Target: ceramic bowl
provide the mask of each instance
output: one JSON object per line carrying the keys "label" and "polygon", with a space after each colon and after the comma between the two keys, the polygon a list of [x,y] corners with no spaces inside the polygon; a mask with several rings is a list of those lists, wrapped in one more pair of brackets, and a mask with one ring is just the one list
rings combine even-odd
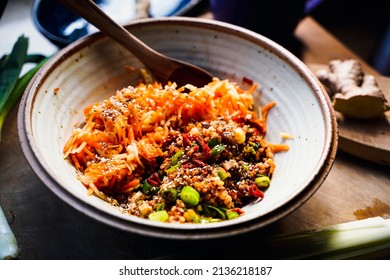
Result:
{"label": "ceramic bowl", "polygon": [[[18,122],[18,128],[22,149],[31,167],[44,184],[60,198],[81,212],[103,223],[131,232],[148,236],[183,239],[198,239],[215,238],[238,234],[261,228],[282,218],[304,204],[320,187],[330,170],[336,153],[337,143],[337,124],[330,100],[314,74],[294,55],[276,43],[254,32],[229,24],[207,19],[176,17],[154,19],[141,19],[125,27],[150,46],[169,56],[196,64],[220,78],[226,78],[240,83],[244,77],[259,83],[259,93],[255,94],[257,105],[275,101],[277,105],[271,110],[267,123],[267,140],[274,143],[287,143],[290,147],[290,151],[275,154],[276,169],[263,201],[244,207],[246,214],[237,219],[207,224],[181,224],[156,222],[121,213],[117,208],[94,196],[87,195],[86,189],[76,178],[74,167],[63,158],[63,148],[76,123],[83,120],[83,109],[91,103],[105,99],[134,81],[126,67],[142,67],[135,57],[115,42],[100,33],[92,34],[73,43],[53,56],[36,75],[30,83],[20,103]],[[293,139],[281,139],[282,131],[293,135]]]}

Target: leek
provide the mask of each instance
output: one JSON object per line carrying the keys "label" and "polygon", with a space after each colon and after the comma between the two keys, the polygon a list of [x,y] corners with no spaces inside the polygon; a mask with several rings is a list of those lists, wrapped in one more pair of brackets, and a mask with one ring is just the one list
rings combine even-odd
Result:
{"label": "leek", "polygon": [[[22,95],[28,83],[38,70],[48,59],[44,55],[38,54],[27,54],[28,44],[28,38],[21,35],[14,45],[9,55],[2,56],[0,60],[0,140],[1,142],[2,129],[7,115]],[[36,66],[28,71],[24,76],[19,77],[25,63],[35,63]]]}
{"label": "leek", "polygon": [[23,66],[27,58],[28,39],[23,36],[19,37],[12,50],[10,55],[2,59],[0,75],[0,111],[2,111],[7,100],[11,93],[11,92],[17,81],[21,72]]}
{"label": "leek", "polygon": [[18,258],[19,254],[19,250],[15,236],[12,231],[7,221],[3,211],[1,207],[0,208],[0,259],[14,259]]}
{"label": "leek", "polygon": [[[27,55],[28,43],[28,37],[20,36],[14,45],[10,54],[2,56],[0,60],[0,142],[1,138],[2,128],[5,121],[6,117],[16,103],[20,98],[31,79],[42,65],[49,59],[39,54]],[[0,208],[0,259],[16,259],[19,255],[19,250],[16,239],[8,223],[1,207]],[[19,77],[25,63],[36,63],[36,66],[31,69],[21,77]]]}
{"label": "leek", "polygon": [[0,112],[0,142],[1,140],[2,130],[6,117],[10,111],[16,103],[21,97],[23,95],[24,91],[31,79],[35,74],[48,59],[49,58],[43,58],[37,65],[28,71],[28,72],[18,79],[11,92],[11,93],[6,101],[4,106]]}
{"label": "leek", "polygon": [[379,217],[374,217],[366,219],[345,223],[335,225],[327,228],[307,231],[298,233],[275,236],[269,239],[272,248],[276,249],[272,257],[288,259],[354,259],[371,258],[390,257],[390,220]]}
{"label": "leek", "polygon": [[354,259],[367,259],[390,258],[390,219],[385,219],[381,217],[374,217],[366,219],[333,225],[329,227],[267,237],[257,236],[246,237],[229,242],[229,247],[224,242],[215,244],[208,247],[207,252],[198,251],[184,252],[163,256],[155,259],[202,259],[206,258],[211,259],[237,259],[243,256],[247,258],[247,253],[243,252],[243,248],[249,248],[253,253],[256,259],[302,260],[331,260]]}

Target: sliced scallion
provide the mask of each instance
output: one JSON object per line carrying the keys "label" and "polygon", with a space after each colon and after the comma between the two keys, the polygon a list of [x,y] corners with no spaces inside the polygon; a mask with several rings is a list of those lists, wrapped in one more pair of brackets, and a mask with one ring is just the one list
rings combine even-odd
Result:
{"label": "sliced scallion", "polygon": [[184,150],[180,150],[174,154],[171,159],[171,166],[175,166],[177,163],[178,165],[178,163],[180,159],[184,154]]}
{"label": "sliced scallion", "polygon": [[220,154],[225,148],[223,145],[219,144],[215,146],[211,149],[211,157],[213,158]]}

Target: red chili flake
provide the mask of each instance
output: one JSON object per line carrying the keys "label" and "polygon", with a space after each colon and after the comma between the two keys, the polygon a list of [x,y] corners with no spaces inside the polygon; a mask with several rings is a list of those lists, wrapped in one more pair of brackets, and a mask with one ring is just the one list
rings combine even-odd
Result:
{"label": "red chili flake", "polygon": [[172,136],[174,135],[169,135],[168,137],[164,138],[162,144],[162,148],[165,148],[169,146],[169,144],[170,146],[172,142],[176,140],[177,136],[176,135]]}
{"label": "red chili flake", "polygon": [[158,186],[161,182],[160,178],[159,177],[157,172],[154,172],[147,180],[148,183],[153,186]]}
{"label": "red chili flake", "polygon": [[263,125],[260,121],[256,121],[248,118],[240,117],[237,117],[233,118],[234,121],[240,123],[244,123],[249,125],[257,130],[260,134],[264,134],[265,133],[265,129]]}
{"label": "red chili flake", "polygon": [[256,185],[254,184],[253,184],[249,187],[249,191],[254,197],[259,198],[257,197],[264,198],[264,192],[258,189]]}
{"label": "red chili flake", "polygon": [[245,83],[251,85],[253,85],[253,80],[246,77],[243,77],[243,81],[242,79],[243,83]]}
{"label": "red chili flake", "polygon": [[192,142],[194,141],[194,136],[191,135],[187,133],[183,133],[185,134],[182,134],[183,138],[183,144],[185,147],[190,146],[192,146]]}
{"label": "red chili flake", "polygon": [[206,165],[203,161],[195,159],[192,160],[192,161],[196,166],[201,167],[205,167]]}
{"label": "red chili flake", "polygon": [[126,65],[125,67],[124,65],[124,69],[130,72],[135,72],[136,70],[136,68],[135,67]]}
{"label": "red chili flake", "polygon": [[190,162],[191,163],[187,163],[182,166],[183,169],[189,169],[197,167],[195,164]]}
{"label": "red chili flake", "polygon": [[246,123],[255,128],[259,131],[260,134],[264,134],[265,133],[265,129],[263,125],[257,121],[251,120],[247,120]]}
{"label": "red chili flake", "polygon": [[[206,142],[199,136],[196,136],[187,133],[183,134],[183,143],[185,147],[191,146],[190,147],[192,148],[185,154],[193,159],[199,160],[204,162],[208,160],[209,159],[211,154],[211,150],[208,146]],[[196,144],[196,146],[192,145]]]}
{"label": "red chili flake", "polygon": [[240,208],[237,207],[235,208],[230,209],[230,211],[238,213],[240,215],[244,214],[246,212]]}
{"label": "red chili flake", "polygon": [[185,154],[190,157],[196,152],[199,150],[199,146],[194,146],[192,147],[191,147],[187,153]]}
{"label": "red chili flake", "polygon": [[55,87],[53,91],[55,95],[59,92],[60,88],[58,87],[56,89]]}
{"label": "red chili flake", "polygon": [[200,150],[194,157],[196,159],[203,161],[205,161],[210,158],[211,153],[211,149],[210,149],[205,141],[199,136],[195,136],[195,140],[198,145]]}

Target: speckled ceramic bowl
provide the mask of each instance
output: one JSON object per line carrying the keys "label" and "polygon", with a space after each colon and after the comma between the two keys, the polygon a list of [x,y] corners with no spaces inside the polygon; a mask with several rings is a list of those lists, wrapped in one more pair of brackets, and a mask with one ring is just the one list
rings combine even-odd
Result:
{"label": "speckled ceramic bowl", "polygon": [[[206,224],[177,224],[156,222],[123,214],[116,208],[94,196],[88,196],[85,188],[76,177],[74,167],[63,159],[63,148],[76,123],[83,120],[83,108],[92,103],[109,97],[117,90],[134,82],[134,77],[126,70],[127,66],[140,67],[138,60],[116,43],[99,33],[78,40],[56,54],[51,59],[32,80],[21,101],[18,120],[18,127],[22,148],[31,167],[44,184],[60,198],[83,213],[101,222],[127,231],[155,237],[201,239],[222,237],[246,232],[257,229],[281,219],[305,203],[321,185],[329,172],[333,163],[337,146],[337,125],[330,101],[317,79],[300,60],[282,47],[268,39],[250,31],[224,23],[203,19],[171,17],[167,18],[138,20],[126,28],[152,47],[167,55],[193,63],[205,68],[218,77],[240,82],[245,77],[257,82],[262,95],[256,97],[256,102],[261,105],[275,100],[276,106],[271,110],[267,124],[267,140],[276,143],[288,143],[290,151],[276,154],[276,170],[263,201],[244,207],[246,214],[238,219]],[[285,140],[281,139],[281,132],[292,134],[295,139]]]}

